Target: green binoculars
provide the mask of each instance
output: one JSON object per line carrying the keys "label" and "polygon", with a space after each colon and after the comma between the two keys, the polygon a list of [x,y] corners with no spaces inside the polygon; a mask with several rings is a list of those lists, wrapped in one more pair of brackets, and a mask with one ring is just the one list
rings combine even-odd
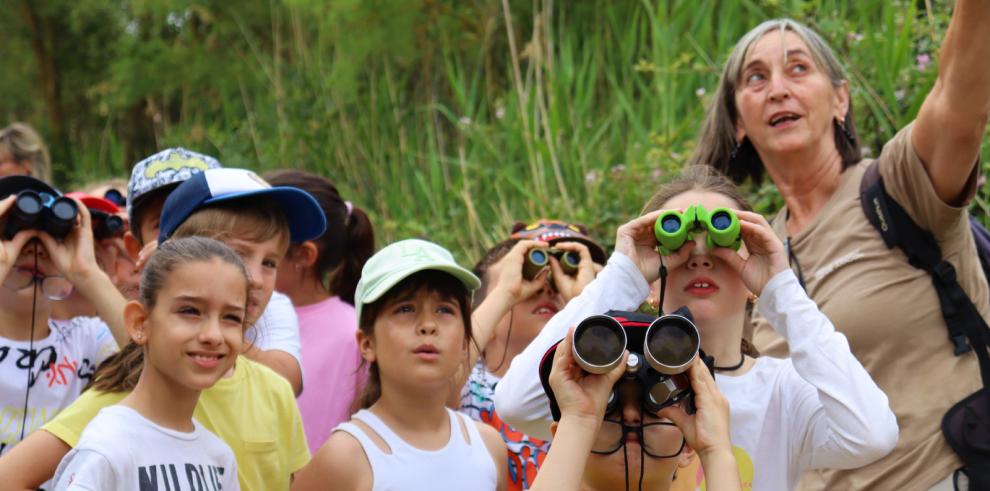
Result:
{"label": "green binoculars", "polygon": [[669,255],[680,249],[686,241],[693,240],[693,233],[707,232],[707,248],[720,247],[731,248],[737,251],[740,245],[740,225],[739,220],[735,212],[727,208],[716,208],[710,212],[700,204],[691,206],[684,211],[669,210],[660,215],[656,221],[654,229],[656,238],[659,244],[660,254]]}
{"label": "green binoculars", "polygon": [[580,260],[580,255],[576,252],[557,249],[534,248],[528,251],[525,258],[523,269],[523,277],[528,280],[534,279],[544,267],[548,266],[550,257],[552,256],[557,258],[564,273],[569,275],[573,275],[577,273]]}

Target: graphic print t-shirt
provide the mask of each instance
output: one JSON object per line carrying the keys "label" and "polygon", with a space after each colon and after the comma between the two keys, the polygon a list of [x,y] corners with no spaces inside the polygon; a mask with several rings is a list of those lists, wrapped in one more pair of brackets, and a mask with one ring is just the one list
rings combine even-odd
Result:
{"label": "graphic print t-shirt", "polygon": [[484,422],[498,431],[506,445],[508,459],[508,479],[507,490],[512,491],[528,490],[535,480],[536,475],[549,450],[550,442],[531,437],[517,430],[502,420],[495,411],[494,402],[494,388],[501,379],[487,370],[480,359],[473,369],[461,393],[461,407],[459,411],[478,421]]}
{"label": "graphic print t-shirt", "polygon": [[78,445],[63,458],[53,479],[55,490],[90,491],[149,491],[158,490],[181,491],[222,491],[239,490],[235,460],[232,450],[217,436],[211,433],[194,420],[194,431],[187,433],[164,428],[148,420],[132,409],[121,405],[115,405],[103,409],[88,425]]}
{"label": "graphic print t-shirt", "polygon": [[[22,424],[25,436],[55,417],[58,412],[75,400],[91,378],[97,365],[110,355],[117,351],[117,345],[106,324],[96,317],[79,317],[66,321],[49,321],[49,327],[51,331],[48,337],[33,343],[0,338],[0,456],[21,440]],[[27,409],[25,413],[25,397],[27,393]]]}

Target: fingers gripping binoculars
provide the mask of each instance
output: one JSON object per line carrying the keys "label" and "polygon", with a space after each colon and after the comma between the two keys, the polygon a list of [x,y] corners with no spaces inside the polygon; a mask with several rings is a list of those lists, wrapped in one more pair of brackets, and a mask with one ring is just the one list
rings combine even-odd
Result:
{"label": "fingers gripping binoculars", "polygon": [[8,213],[3,236],[5,240],[10,240],[21,230],[35,229],[43,231],[57,239],[62,239],[71,231],[78,215],[78,208],[75,201],[69,198],[31,190],[22,190],[18,194],[12,207]]}
{"label": "fingers gripping binoculars", "polygon": [[527,280],[531,280],[535,278],[543,268],[549,265],[550,256],[556,257],[558,260],[564,273],[568,275],[573,275],[577,273],[580,262],[580,256],[577,252],[569,251],[553,248],[548,249],[544,248],[535,248],[528,251],[525,257],[522,275]]}
{"label": "fingers gripping binoculars", "polygon": [[690,206],[686,211],[669,210],[660,215],[655,223],[654,230],[661,254],[670,255],[682,247],[686,241],[693,240],[693,234],[701,232],[707,232],[707,248],[724,247],[738,250],[740,243],[740,225],[738,217],[733,210],[726,208],[718,208],[709,211],[699,204]]}

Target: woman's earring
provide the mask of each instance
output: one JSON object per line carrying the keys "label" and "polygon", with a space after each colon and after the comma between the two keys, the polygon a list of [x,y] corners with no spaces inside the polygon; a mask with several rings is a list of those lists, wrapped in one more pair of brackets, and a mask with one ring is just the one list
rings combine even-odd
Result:
{"label": "woman's earring", "polygon": [[741,146],[742,145],[738,142],[734,141],[732,149],[730,155],[730,161],[736,159],[738,155],[739,150]]}
{"label": "woman's earring", "polygon": [[835,122],[836,124],[842,132],[849,144],[855,146],[856,142],[855,136],[846,124],[844,120],[839,120],[839,118],[835,118]]}

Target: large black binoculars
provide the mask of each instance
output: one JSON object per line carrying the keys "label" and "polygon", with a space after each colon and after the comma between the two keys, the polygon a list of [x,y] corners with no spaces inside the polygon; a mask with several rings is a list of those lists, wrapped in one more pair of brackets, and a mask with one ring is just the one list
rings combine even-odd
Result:
{"label": "large black binoculars", "polygon": [[125,231],[124,221],[122,217],[97,210],[90,210],[92,221],[92,227],[94,238],[97,241],[113,238],[122,237]]}
{"label": "large black binoculars", "polygon": [[530,280],[534,279],[544,267],[548,266],[551,255],[557,258],[564,273],[569,275],[573,275],[577,273],[580,262],[580,256],[577,252],[564,250],[553,248],[535,248],[528,251],[525,257],[522,274],[525,279]]}
{"label": "large black binoculars", "polygon": [[69,198],[31,190],[23,190],[18,193],[12,208],[8,212],[3,235],[6,240],[12,239],[19,231],[32,229],[44,231],[56,239],[62,239],[72,230],[78,215],[78,208],[75,201]]}
{"label": "large black binoculars", "polygon": [[[681,401],[687,400],[686,410],[693,411],[692,397],[693,393],[686,371],[700,353],[700,335],[689,310],[684,307],[671,314],[658,317],[636,312],[611,311],[604,315],[597,315],[586,318],[576,327],[573,338],[572,350],[575,360],[582,369],[590,373],[603,374],[615,369],[622,361],[623,353],[628,349],[630,353],[626,363],[624,379],[636,379],[642,387],[642,408],[652,413]],[[618,389],[614,389],[608,403],[609,412],[618,402]]]}

